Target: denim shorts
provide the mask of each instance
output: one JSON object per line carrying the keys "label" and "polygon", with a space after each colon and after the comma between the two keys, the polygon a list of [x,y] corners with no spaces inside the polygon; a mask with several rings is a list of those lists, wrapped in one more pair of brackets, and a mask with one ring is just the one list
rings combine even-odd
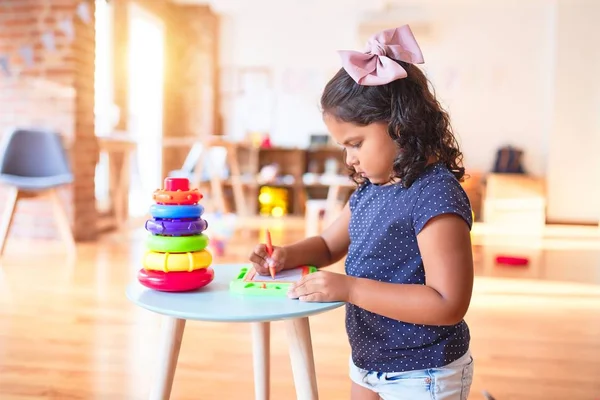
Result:
{"label": "denim shorts", "polygon": [[473,360],[469,350],[467,353],[454,362],[439,368],[433,368],[403,372],[380,372],[364,370],[355,366],[350,356],[350,377],[353,382],[378,394],[384,400],[467,400],[473,377]]}

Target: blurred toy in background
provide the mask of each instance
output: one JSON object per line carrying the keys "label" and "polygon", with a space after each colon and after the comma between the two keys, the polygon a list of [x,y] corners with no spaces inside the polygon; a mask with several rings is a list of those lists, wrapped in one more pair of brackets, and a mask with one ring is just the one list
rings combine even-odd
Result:
{"label": "blurred toy in background", "polygon": [[268,183],[275,182],[278,177],[280,169],[279,165],[276,163],[272,163],[262,167],[259,173],[258,180],[259,183]]}
{"label": "blurred toy in background", "polygon": [[260,205],[260,215],[265,216],[282,217],[288,213],[288,206],[289,202],[288,197],[288,191],[286,188],[266,186],[260,188],[258,200]]}
{"label": "blurred toy in background", "polygon": [[269,149],[273,147],[272,144],[269,134],[265,134],[262,141],[260,145],[261,148],[265,149]]}
{"label": "blurred toy in background", "polygon": [[209,245],[213,254],[216,256],[223,256],[226,252],[226,246],[233,236],[235,229],[237,220],[237,216],[232,213],[225,213],[217,212],[204,217],[210,220],[210,223],[207,229],[207,235],[210,239]]}

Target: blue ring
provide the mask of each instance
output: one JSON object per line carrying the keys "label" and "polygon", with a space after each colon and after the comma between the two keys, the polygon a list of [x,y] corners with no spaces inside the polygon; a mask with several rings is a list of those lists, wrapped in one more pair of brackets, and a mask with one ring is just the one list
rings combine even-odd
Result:
{"label": "blue ring", "polygon": [[200,218],[204,211],[204,207],[200,204],[190,205],[171,205],[153,204],[150,208],[150,213],[153,218],[167,219]]}

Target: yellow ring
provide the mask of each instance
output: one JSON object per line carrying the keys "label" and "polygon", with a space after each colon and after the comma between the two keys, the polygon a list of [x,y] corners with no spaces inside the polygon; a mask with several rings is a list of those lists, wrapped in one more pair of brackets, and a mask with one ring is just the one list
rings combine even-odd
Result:
{"label": "yellow ring", "polygon": [[166,272],[177,271],[186,271],[190,272],[199,269],[206,268],[212,264],[212,254],[206,250],[183,253],[166,253],[147,251],[143,259],[143,265],[146,270],[154,270]]}

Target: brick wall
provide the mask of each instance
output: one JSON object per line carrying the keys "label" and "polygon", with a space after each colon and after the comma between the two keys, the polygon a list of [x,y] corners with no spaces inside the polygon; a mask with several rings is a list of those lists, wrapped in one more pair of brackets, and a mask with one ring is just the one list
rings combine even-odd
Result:
{"label": "brick wall", "polygon": [[94,1],[88,0],[90,7],[90,20],[89,24],[78,22],[75,32],[76,36],[72,46],[73,55],[75,99],[74,130],[74,145],[71,154],[74,171],[74,181],[72,198],[74,229],[76,239],[82,241],[95,239],[97,235],[96,224],[97,216],[95,196],[95,171],[99,156],[98,145],[95,135],[94,108],[95,44]]}
{"label": "brick wall", "polygon": [[[68,206],[76,238],[80,240],[94,239],[95,233],[94,172],[98,154],[94,131],[94,2],[90,0],[1,0],[0,5],[0,55],[8,55],[11,76],[0,70],[0,130],[3,134],[11,126],[42,126],[57,130],[62,134],[69,149],[71,163],[75,178],[74,184],[62,191],[62,195]],[[49,204],[41,200],[21,200],[9,237],[24,236],[42,238],[53,238],[57,236]],[[33,64],[29,66],[22,52],[25,45],[33,51]],[[50,31],[54,40],[54,49],[47,47],[44,40]],[[87,5],[87,14],[78,15],[77,10],[83,2]],[[4,206],[5,189],[0,189],[0,207]],[[90,18],[85,23],[82,18],[86,15]]]}
{"label": "brick wall", "polygon": [[[171,59],[179,61],[170,65],[174,70],[170,84],[175,89],[176,99],[178,103],[177,111],[178,115],[165,132],[165,136],[201,136],[219,134],[217,130],[217,88],[218,78],[217,74],[218,56],[218,17],[206,6],[181,5],[176,7],[177,20],[179,21],[178,28],[172,30],[171,45]],[[180,168],[188,152],[187,147],[178,149],[166,149],[163,155],[163,171],[165,175],[169,170]]]}
{"label": "brick wall", "polygon": [[[40,125],[59,130],[67,143],[76,182],[62,193],[68,206],[76,238],[82,241],[96,238],[97,211],[95,206],[94,185],[95,168],[98,158],[98,146],[94,134],[94,0],[0,0],[0,55],[9,54],[13,77],[6,77],[0,69],[0,131],[4,132],[11,125]],[[165,0],[112,0],[114,12],[114,53],[115,102],[121,109],[121,115],[127,115],[127,16],[128,3],[133,1],[153,12],[165,22],[166,38],[164,121],[163,131],[165,136],[195,136],[215,133],[216,116],[217,54],[218,19],[208,6],[175,4]],[[20,201],[10,236],[53,238],[57,235],[51,214],[47,212],[49,206],[42,201]],[[165,150],[163,157],[163,172],[179,167],[187,153],[185,149]],[[21,45],[32,45],[34,58],[33,66],[26,66],[19,53]],[[55,51],[46,49],[42,37],[48,30],[54,33]],[[73,24],[74,33],[72,41],[60,28],[69,16]],[[84,1],[87,5],[91,21],[84,22],[76,10]],[[126,118],[122,118],[118,128],[127,129]],[[0,188],[0,207],[4,206],[4,193]]]}
{"label": "brick wall", "polygon": [[[129,0],[134,2],[161,18],[165,25],[165,66],[163,135],[167,137],[190,136],[199,136],[216,133],[217,98],[218,26],[218,18],[208,6],[172,3],[167,1],[141,0]],[[126,69],[127,41],[127,0],[113,2],[115,23],[115,52],[114,56],[115,62],[114,74],[115,80],[115,102],[121,109],[121,115],[125,115],[127,106],[127,73]],[[163,176],[170,170],[180,168],[189,148],[165,148],[163,155]],[[127,129],[127,120],[121,119],[119,129]]]}

